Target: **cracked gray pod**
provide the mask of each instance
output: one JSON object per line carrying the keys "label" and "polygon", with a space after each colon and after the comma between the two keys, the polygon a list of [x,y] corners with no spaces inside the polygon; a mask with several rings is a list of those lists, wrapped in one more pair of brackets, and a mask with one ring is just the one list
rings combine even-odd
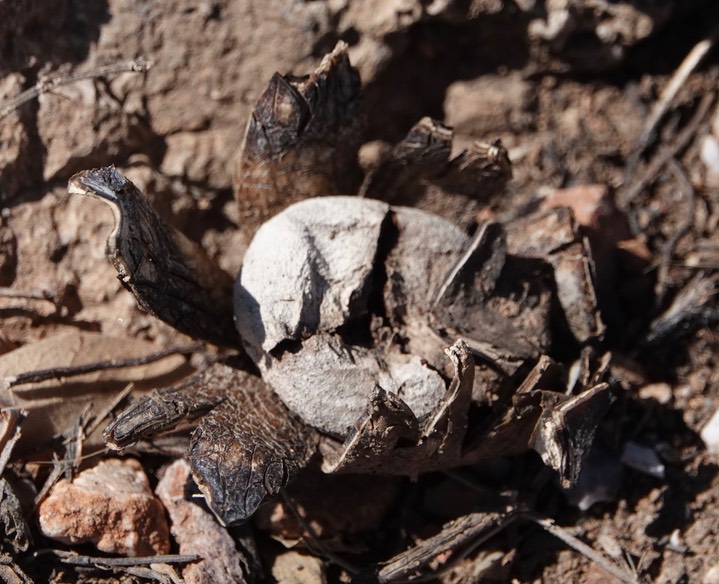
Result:
{"label": "cracked gray pod", "polygon": [[[426,419],[446,394],[447,384],[440,371],[448,364],[443,351],[447,344],[429,333],[427,318],[432,299],[449,269],[456,263],[468,239],[456,226],[439,217],[413,209],[395,208],[378,201],[354,197],[323,197],[299,202],[263,224],[248,248],[235,288],[235,320],[247,352],[261,370],[263,376],[289,408],[309,424],[323,432],[344,438],[365,412],[372,393],[377,387],[401,397],[420,421]],[[383,331],[388,337],[398,332],[405,337],[404,348],[390,338],[382,340]],[[393,320],[392,330],[382,324]]]}

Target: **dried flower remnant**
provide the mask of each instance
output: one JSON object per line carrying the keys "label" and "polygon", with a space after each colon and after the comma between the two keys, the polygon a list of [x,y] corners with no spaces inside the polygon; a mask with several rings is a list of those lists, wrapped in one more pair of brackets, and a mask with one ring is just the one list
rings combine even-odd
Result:
{"label": "dried flower remnant", "polygon": [[[359,196],[326,196],[341,193],[372,195],[392,202],[392,193],[381,193],[383,185],[397,185],[400,201],[431,208],[423,193],[460,193],[480,200],[483,188],[500,188],[512,171],[502,145],[469,150],[450,160],[451,130],[429,119],[422,120],[364,183],[365,187],[340,185],[338,174],[360,141],[324,140],[330,135],[354,137],[360,126],[356,97],[359,87],[341,44],[308,79],[275,76],[249,124],[240,162],[236,192],[241,208],[256,207],[260,218],[281,211],[259,227],[246,253],[234,290],[234,310],[228,306],[227,278],[194,246],[186,246],[181,235],[166,227],[134,186],[112,168],[82,172],[71,179],[71,191],[99,196],[115,208],[118,226],[107,248],[124,281],[143,306],[179,330],[247,353],[217,364],[183,384],[138,401],[106,429],[108,444],[119,449],[168,429],[182,419],[199,418],[189,455],[193,476],[218,516],[229,525],[249,517],[266,497],[277,493],[307,464],[319,465],[325,472],[380,473],[410,475],[469,464],[534,448],[567,486],[575,482],[597,425],[613,399],[602,368],[589,372],[567,392],[565,366],[549,357],[557,331],[574,336],[578,346],[600,340],[604,330],[597,309],[591,253],[568,209],[559,209],[523,217],[507,224],[484,223],[471,238],[451,221],[434,213]],[[316,160],[319,151],[334,160],[309,175],[299,163]],[[338,103],[326,118],[308,115],[325,100]],[[154,258],[163,245],[170,253]]]}
{"label": "dried flower remnant", "polygon": [[[243,370],[252,367],[241,359],[217,365],[181,386],[138,402],[105,431],[110,444],[120,448],[172,426],[183,418],[202,417],[193,439],[190,457],[194,477],[217,513],[229,524],[250,516],[265,497],[275,493],[305,465],[318,447],[324,471],[378,472],[411,475],[536,448],[568,485],[574,482],[595,427],[611,401],[607,384],[582,386],[577,397],[564,397],[560,377],[521,382],[551,343],[549,263],[510,254],[501,224],[486,224],[471,240],[444,218],[363,198],[328,197],[296,203],[262,227],[248,250],[235,293],[236,318],[245,349],[263,374],[263,381]],[[492,394],[485,370],[477,388],[475,363],[490,364],[497,386],[520,387],[515,397]],[[468,428],[468,411],[484,400],[496,404],[485,428]],[[525,295],[519,298],[510,283],[524,281]]]}

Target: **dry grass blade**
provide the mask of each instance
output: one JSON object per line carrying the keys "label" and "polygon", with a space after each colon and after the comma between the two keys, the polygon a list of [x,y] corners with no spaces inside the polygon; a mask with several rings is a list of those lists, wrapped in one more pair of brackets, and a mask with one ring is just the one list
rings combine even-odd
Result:
{"label": "dry grass blade", "polygon": [[658,124],[667,112],[671,104],[691,74],[713,47],[719,34],[719,27],[714,32],[694,46],[681,63],[664,89],[659,99],[654,105],[650,114],[645,123],[641,134],[634,149],[627,162],[625,188],[630,188],[641,154],[645,151],[656,131]]}
{"label": "dry grass blade", "polygon": [[627,185],[626,189],[619,197],[620,206],[627,209],[636,197],[640,193],[654,181],[661,170],[666,164],[687,146],[704,120],[715,98],[714,94],[708,93],[703,95],[692,118],[670,143],[662,147],[637,180]]}
{"label": "dry grass blade", "polygon": [[546,531],[559,539],[584,556],[598,565],[621,582],[627,584],[637,584],[639,581],[635,575],[624,570],[606,558],[591,547],[557,525],[550,519],[537,516],[530,513],[526,513],[524,518],[540,526]]}

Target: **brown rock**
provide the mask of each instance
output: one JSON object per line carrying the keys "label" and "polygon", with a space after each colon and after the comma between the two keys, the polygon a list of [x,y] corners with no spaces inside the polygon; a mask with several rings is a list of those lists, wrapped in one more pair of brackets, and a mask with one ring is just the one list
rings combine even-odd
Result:
{"label": "brown rock", "polygon": [[511,130],[519,132],[526,128],[530,120],[528,110],[532,94],[532,84],[524,79],[521,74],[517,73],[506,76],[484,75],[474,80],[454,82],[447,90],[444,106],[447,124],[456,128],[458,133],[476,136],[495,138],[495,134]]}
{"label": "brown rock", "polygon": [[[88,166],[100,165],[106,160],[117,160],[129,155],[132,151],[141,149],[147,140],[148,130],[140,115],[125,111],[117,99],[92,81],[88,79],[58,88],[39,97],[38,133],[47,151],[44,167],[44,178],[48,180],[69,175]],[[125,76],[137,76],[137,73],[124,73]],[[57,124],[58,119],[64,120],[64,124]],[[68,132],[68,126],[74,130]]]}
{"label": "brown rock", "polygon": [[46,536],[69,544],[91,542],[99,551],[135,556],[165,554],[170,551],[169,532],[162,505],[153,495],[141,465],[134,459],[109,459],[101,462],[96,466],[79,474],[72,483],[63,479],[55,485],[47,499],[40,504],[39,511],[40,530]]}
{"label": "brown rock", "polygon": [[184,581],[188,584],[210,584],[218,582],[245,582],[245,576],[242,570],[244,559],[237,550],[233,540],[224,527],[220,525],[210,513],[195,503],[185,498],[186,485],[190,478],[190,466],[186,460],[180,459],[168,466],[155,492],[169,513],[172,534],[179,545],[179,552],[183,554],[198,555],[204,559],[186,566],[183,571]]}
{"label": "brown rock", "polygon": [[289,551],[277,556],[272,567],[272,575],[277,582],[282,582],[288,584],[326,584],[326,579],[322,562],[319,558],[294,551]]}

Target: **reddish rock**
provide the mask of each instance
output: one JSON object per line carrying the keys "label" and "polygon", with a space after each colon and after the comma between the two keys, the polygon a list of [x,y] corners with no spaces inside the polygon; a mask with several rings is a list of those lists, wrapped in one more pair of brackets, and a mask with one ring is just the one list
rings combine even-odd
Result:
{"label": "reddish rock", "polygon": [[170,517],[172,534],[179,545],[180,554],[197,555],[204,559],[188,565],[183,569],[183,578],[186,584],[212,584],[220,582],[245,582],[245,576],[242,570],[243,558],[236,548],[233,540],[224,527],[219,524],[209,512],[185,497],[186,485],[190,478],[190,466],[183,458],[169,465],[166,470],[156,489],[157,495],[166,507]]}
{"label": "reddish rock", "polygon": [[585,227],[596,229],[600,226],[602,218],[613,213],[614,208],[605,185],[582,185],[570,188],[556,190],[542,201],[541,210],[560,207],[571,207],[578,222]]}
{"label": "reddish rock", "polygon": [[45,536],[69,544],[90,542],[100,551],[131,556],[143,556],[170,553],[169,530],[161,502],[153,496],[148,480],[141,465],[134,459],[109,459],[101,462],[94,467],[79,474],[72,483],[63,479],[54,486],[49,495],[39,506],[40,529]]}

